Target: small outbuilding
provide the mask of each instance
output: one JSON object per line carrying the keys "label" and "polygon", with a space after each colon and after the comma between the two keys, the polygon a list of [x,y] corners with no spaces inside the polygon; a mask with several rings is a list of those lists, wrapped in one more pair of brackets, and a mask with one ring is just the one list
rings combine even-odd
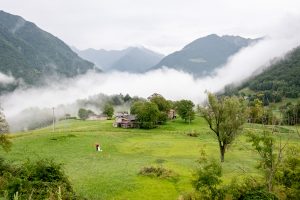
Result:
{"label": "small outbuilding", "polygon": [[138,125],[136,121],[136,117],[135,115],[131,115],[127,113],[117,113],[115,118],[115,122],[113,124],[114,127],[131,128],[135,128],[139,127],[136,125]]}

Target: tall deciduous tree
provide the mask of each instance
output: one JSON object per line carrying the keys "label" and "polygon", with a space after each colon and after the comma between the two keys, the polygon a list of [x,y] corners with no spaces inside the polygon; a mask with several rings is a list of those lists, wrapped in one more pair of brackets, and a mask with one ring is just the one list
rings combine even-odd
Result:
{"label": "tall deciduous tree", "polygon": [[158,121],[160,112],[159,111],[158,107],[155,103],[149,102],[137,101],[139,102],[135,102],[131,107],[131,114],[132,114],[136,115],[137,119],[137,120],[139,123],[140,128],[144,128],[148,129],[151,128],[155,128]]}
{"label": "tall deciduous tree", "polygon": [[107,104],[104,106],[103,113],[107,115],[109,119],[111,119],[114,113],[114,109],[112,105],[111,104]]}
{"label": "tall deciduous tree", "polygon": [[163,124],[167,121],[168,117],[168,113],[171,108],[171,106],[170,102],[166,100],[163,96],[159,95],[155,95],[157,96],[152,96],[150,99],[151,102],[156,104],[160,112],[159,114],[158,121],[159,124]]}
{"label": "tall deciduous tree", "polygon": [[208,93],[208,106],[200,108],[200,112],[202,113],[204,118],[208,123],[210,128],[216,135],[218,140],[221,158],[221,162],[224,162],[224,158],[226,149],[233,141],[242,128],[242,126],[246,120],[246,107],[243,101],[236,97],[225,97],[218,99],[215,95]]}
{"label": "tall deciduous tree", "polygon": [[6,134],[9,133],[9,126],[5,118],[5,116],[0,107],[0,146],[2,146],[2,147],[5,151],[9,151],[11,146],[11,142],[8,139]]}
{"label": "tall deciduous tree", "polygon": [[188,100],[181,100],[177,102],[176,101],[175,105],[177,113],[179,114],[181,118],[185,120],[185,122],[189,121],[190,123],[195,117],[195,113],[193,109],[194,105],[194,103],[192,101]]}
{"label": "tall deciduous tree", "polygon": [[171,106],[167,100],[162,96],[158,95],[160,96],[154,96],[150,98],[150,101],[154,103],[158,106],[159,111],[166,112],[168,112],[169,111]]}
{"label": "tall deciduous tree", "polygon": [[85,120],[90,116],[88,115],[94,114],[93,111],[84,109],[85,108],[80,108],[78,112],[78,115],[80,119]]}

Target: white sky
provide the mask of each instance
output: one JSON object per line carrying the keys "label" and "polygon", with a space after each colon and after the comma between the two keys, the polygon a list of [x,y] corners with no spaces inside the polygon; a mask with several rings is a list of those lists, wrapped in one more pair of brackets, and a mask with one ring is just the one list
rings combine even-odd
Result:
{"label": "white sky", "polygon": [[180,49],[188,43],[200,37],[213,33],[221,35],[225,34],[236,35],[253,38],[273,34],[274,27],[281,23],[287,18],[300,15],[300,0],[209,0],[205,1],[201,0],[83,0],[0,0],[0,9],[15,15],[19,15],[27,20],[35,23],[43,29],[53,34],[63,40],[69,45],[73,45],[81,49],[90,48],[119,49],[131,46],[137,46],[141,45],[162,53],[167,54]]}

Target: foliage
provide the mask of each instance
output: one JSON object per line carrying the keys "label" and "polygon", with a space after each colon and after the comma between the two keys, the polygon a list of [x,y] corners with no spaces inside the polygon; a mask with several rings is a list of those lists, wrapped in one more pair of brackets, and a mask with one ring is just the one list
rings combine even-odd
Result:
{"label": "foliage", "polygon": [[139,124],[139,127],[142,128],[148,129],[155,128],[157,124],[159,117],[160,113],[156,104],[152,102],[140,101],[136,101],[131,107],[131,114],[137,115],[136,116],[137,120]]}
{"label": "foliage", "polygon": [[84,109],[85,108],[80,108],[78,112],[78,115],[80,119],[85,120],[89,117],[90,114],[94,114],[93,111]]}
{"label": "foliage", "polygon": [[260,156],[260,159],[258,167],[264,171],[265,181],[269,192],[273,191],[273,187],[275,179],[274,179],[277,172],[278,172],[279,168],[282,163],[283,151],[284,147],[283,145],[282,147],[280,142],[279,147],[277,151],[276,152],[275,146],[275,142],[274,138],[271,134],[270,132],[265,130],[262,134],[248,133],[248,137],[249,137],[248,141],[252,143],[252,145]]}
{"label": "foliage", "polygon": [[248,111],[249,117],[248,115],[249,121],[250,123],[254,123],[267,124],[272,125],[277,123],[277,121],[272,111],[272,107],[265,108],[263,105],[262,101],[258,100],[260,99],[255,99],[255,100],[249,103]]}
{"label": "foliage", "polygon": [[[0,166],[1,172],[0,176],[4,183],[0,186],[0,190],[3,192],[5,191],[9,199],[13,199],[17,195],[19,199],[53,199],[54,196],[56,196],[58,189],[60,192],[60,196],[64,199],[77,199],[75,194],[69,181],[67,177],[64,173],[60,164],[57,164],[50,160],[41,160],[34,162],[30,162],[28,161],[22,165],[16,166],[9,165],[5,163],[1,159]],[[1,167],[3,166],[7,168]]]}
{"label": "foliage", "polygon": [[221,162],[224,162],[224,157],[226,149],[233,141],[242,128],[242,126],[246,120],[246,108],[243,101],[235,97],[222,97],[221,99],[217,99],[217,97],[209,93],[208,96],[208,106],[200,108],[200,111],[207,122],[211,130],[216,134],[219,144],[221,158]]}
{"label": "foliage", "polygon": [[244,200],[278,200],[278,197],[274,194],[271,193],[264,190],[257,190],[253,191],[249,191],[246,193],[242,195],[241,196],[239,199]]}
{"label": "foliage", "polygon": [[165,124],[167,122],[168,118],[168,114],[165,112],[160,111],[158,117],[158,119],[157,123],[160,124]]}
{"label": "foliage", "polygon": [[259,199],[266,200],[276,200],[278,199],[276,195],[265,190],[265,186],[256,178],[249,176],[245,176],[247,177],[242,178],[242,181],[237,181],[239,180],[238,178],[234,178],[232,179],[230,184],[224,187],[224,191],[225,189],[230,196],[231,196],[233,200],[248,200],[252,199],[261,200]]}
{"label": "foliage", "polygon": [[200,192],[202,198],[205,199],[223,199],[224,197],[224,193],[220,187],[219,186],[222,182],[221,178],[222,174],[222,166],[216,161],[212,159],[210,160],[208,159],[204,150],[203,151],[202,149],[200,158],[198,161],[198,166],[193,176],[192,184],[196,191]]}
{"label": "foliage", "polygon": [[283,114],[283,120],[284,124],[291,125],[293,125],[300,124],[300,102],[298,102],[298,103],[294,105],[295,104],[287,103],[284,107],[283,105],[280,109]]}
{"label": "foliage", "polygon": [[114,113],[114,109],[112,105],[110,104],[105,104],[103,111],[103,113],[107,115],[109,117],[107,118],[112,118],[112,117]]}
{"label": "foliage", "polygon": [[289,146],[287,150],[285,151],[286,153],[284,159],[283,158],[283,163],[275,178],[278,184],[279,184],[283,186],[283,190],[286,195],[287,200],[288,199],[293,199],[295,200],[300,198],[300,150],[298,146]]}
{"label": "foliage", "polygon": [[194,103],[192,101],[188,100],[180,100],[175,103],[175,107],[177,112],[183,120],[184,119],[186,123],[188,121],[190,124],[193,119],[194,121],[195,115],[195,113],[193,109],[194,105]]}
{"label": "foliage", "polygon": [[132,97],[128,94],[126,94],[123,98],[124,102],[128,102],[132,100]]}
{"label": "foliage", "polygon": [[8,139],[6,134],[9,133],[9,126],[5,118],[5,116],[0,107],[0,146],[2,146],[2,147],[5,151],[9,151],[11,146],[11,142]]}
{"label": "foliage", "polygon": [[263,106],[262,101],[258,100],[260,99],[256,99],[253,101],[254,102],[250,104],[249,109],[249,121],[252,123],[256,123],[260,122],[263,114],[263,108],[264,110]]}
{"label": "foliage", "polygon": [[160,112],[158,118],[158,124],[163,124],[167,121],[168,117],[168,112],[171,108],[171,106],[170,101],[166,100],[163,96],[159,95],[152,95],[150,99],[151,102],[156,104]]}
{"label": "foliage", "polygon": [[166,112],[168,112],[170,110],[171,106],[169,102],[170,101],[167,101],[164,97],[160,95],[157,95],[152,97],[151,96],[150,101],[154,103],[158,106],[159,111]]}
{"label": "foliage", "polygon": [[258,98],[262,101],[265,106],[272,102],[280,102],[283,97],[294,98],[298,98],[300,95],[300,83],[299,79],[300,73],[300,47],[297,47],[292,51],[284,58],[276,62],[275,62],[262,73],[246,82],[240,89],[243,88],[248,87],[256,93],[252,95],[249,95],[249,99],[252,100]]}

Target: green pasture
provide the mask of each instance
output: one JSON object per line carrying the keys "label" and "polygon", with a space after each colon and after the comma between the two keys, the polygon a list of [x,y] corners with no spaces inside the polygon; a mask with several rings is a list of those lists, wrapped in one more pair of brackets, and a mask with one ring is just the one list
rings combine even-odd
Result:
{"label": "green pasture", "polygon": [[[24,162],[28,159],[33,160],[44,158],[50,158],[64,165],[64,169],[78,194],[89,199],[137,199],[177,199],[179,195],[192,190],[191,181],[193,171],[197,165],[196,161],[199,157],[201,149],[205,149],[209,157],[219,159],[219,151],[217,141],[205,122],[202,118],[198,117],[191,124],[185,123],[179,119],[167,123],[167,124],[151,130],[132,129],[112,128],[113,121],[91,121],[69,120],[59,122],[53,132],[51,127],[24,133],[12,134],[11,139],[14,145],[9,153],[0,152],[9,161],[16,163]],[[260,176],[259,171],[255,168],[258,157],[244,136],[240,135],[225,155],[225,161],[222,165],[224,170],[224,182],[227,183],[234,177],[247,175]],[[176,179],[162,179],[137,175],[142,166],[164,166],[179,175]],[[285,142],[294,143],[298,145],[299,137],[294,127],[264,127],[274,130],[275,136]],[[245,131],[260,131],[264,128],[260,125],[246,124]],[[95,143],[101,144],[103,152],[95,152]],[[191,137],[186,134],[192,132],[200,133],[198,137]]]}

